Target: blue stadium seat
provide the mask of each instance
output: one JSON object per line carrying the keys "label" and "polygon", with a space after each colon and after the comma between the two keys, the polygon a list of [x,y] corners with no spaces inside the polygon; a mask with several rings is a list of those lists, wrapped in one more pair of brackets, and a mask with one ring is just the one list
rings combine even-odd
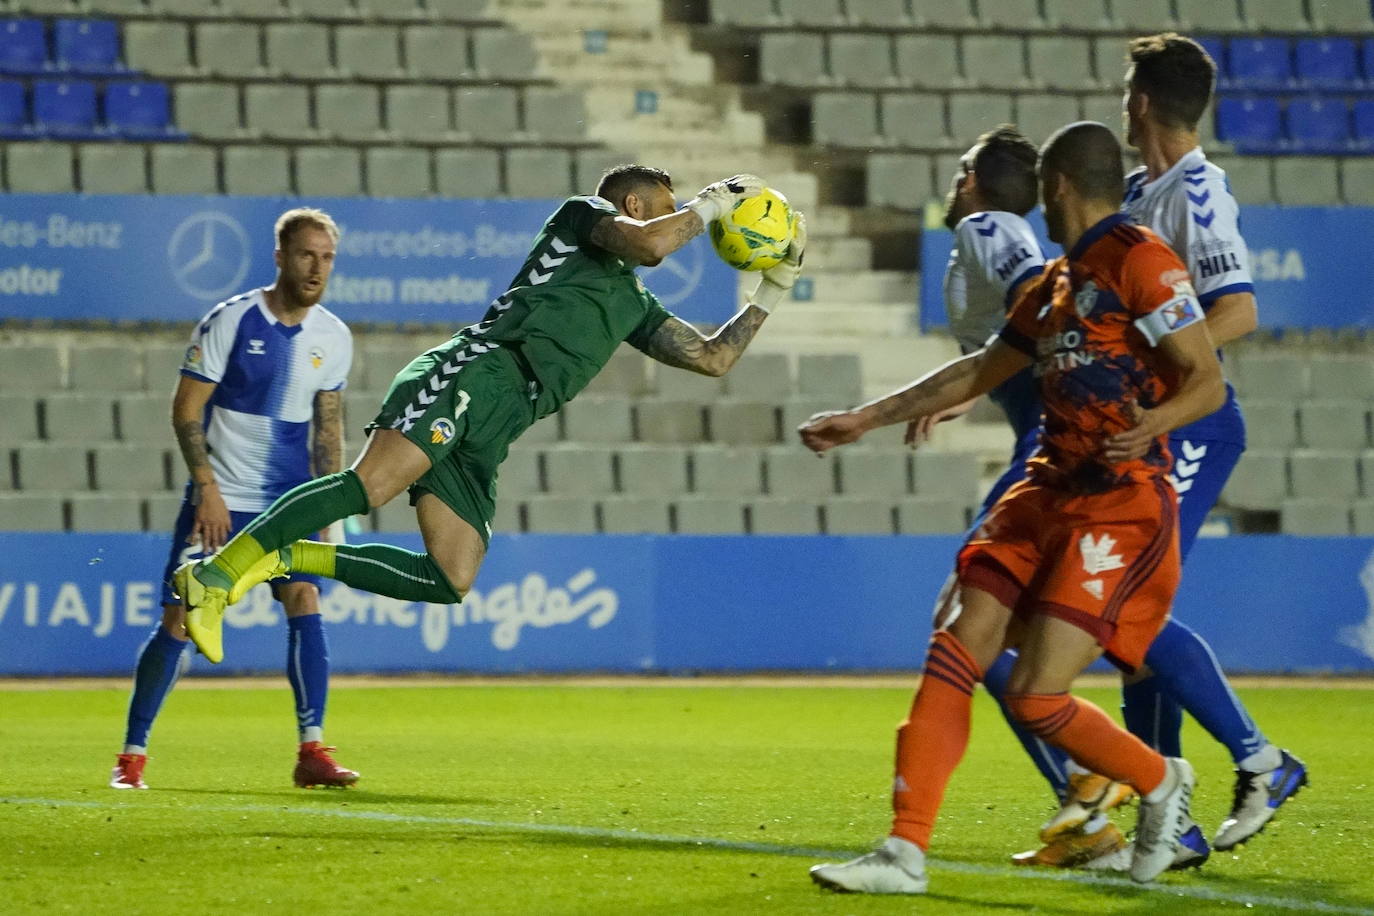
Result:
{"label": "blue stadium seat", "polygon": [[1368,153],[1374,153],[1374,99],[1362,99],[1354,103],[1352,112],[1354,145],[1358,150]]}
{"label": "blue stadium seat", "polygon": [[1299,82],[1315,88],[1341,88],[1353,86],[1360,82],[1356,60],[1357,52],[1355,41],[1347,38],[1315,38],[1296,41],[1295,49],[1296,76]]}
{"label": "blue stadium seat", "polygon": [[131,139],[154,140],[184,140],[186,135],[171,125],[168,89],[165,84],[157,82],[124,82],[109,84],[104,93],[104,111],[106,127],[111,133]]}
{"label": "blue stadium seat", "polygon": [[13,19],[0,24],[0,72],[14,74],[31,74],[43,72],[47,67],[47,50],[43,21],[36,19]]}
{"label": "blue stadium seat", "polygon": [[1361,56],[1363,64],[1363,75],[1365,82],[1374,85],[1374,38],[1367,38],[1362,42],[1361,51]]}
{"label": "blue stadium seat", "polygon": [[1231,41],[1229,47],[1229,63],[1230,85],[1248,89],[1265,89],[1282,88],[1290,84],[1292,79],[1292,64],[1288,41],[1284,38],[1238,38]]}
{"label": "blue stadium seat", "polygon": [[1199,37],[1195,39],[1207,52],[1217,66],[1217,72],[1218,84],[1223,86],[1229,84],[1229,64],[1224,40],[1217,37]]}
{"label": "blue stadium seat", "polygon": [[24,84],[14,80],[0,80],[0,139],[22,139],[32,135],[32,129],[29,121]]}
{"label": "blue stadium seat", "polygon": [[1234,145],[1239,153],[1261,153],[1275,151],[1280,145],[1280,114],[1278,101],[1273,98],[1235,97],[1222,97],[1217,104],[1217,119],[1216,123],[1218,138]]}
{"label": "blue stadium seat", "polygon": [[1350,137],[1350,115],[1344,100],[1318,97],[1292,99],[1288,104],[1286,114],[1287,132],[1293,151],[1305,153],[1337,153],[1346,151]]}
{"label": "blue stadium seat", "polygon": [[95,75],[121,73],[125,69],[119,61],[120,51],[118,24],[111,20],[92,20],[60,19],[54,23],[54,57],[57,68],[76,73]]}
{"label": "blue stadium seat", "polygon": [[94,84],[86,81],[38,80],[33,85],[33,119],[36,132],[53,138],[74,139],[96,139],[101,136],[96,127],[96,96]]}

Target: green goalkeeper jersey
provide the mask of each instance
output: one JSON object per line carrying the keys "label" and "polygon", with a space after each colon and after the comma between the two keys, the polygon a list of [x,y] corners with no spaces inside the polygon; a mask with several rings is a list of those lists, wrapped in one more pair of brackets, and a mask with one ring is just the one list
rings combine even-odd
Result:
{"label": "green goalkeeper jersey", "polygon": [[575,396],[603,368],[622,341],[644,350],[650,337],[671,315],[645,286],[630,265],[590,241],[591,228],[608,215],[619,215],[615,206],[600,197],[572,197],[565,201],[544,224],[517,276],[503,295],[497,298],[481,322],[466,331],[468,336],[517,345],[543,390],[538,406],[540,415],[551,413]]}

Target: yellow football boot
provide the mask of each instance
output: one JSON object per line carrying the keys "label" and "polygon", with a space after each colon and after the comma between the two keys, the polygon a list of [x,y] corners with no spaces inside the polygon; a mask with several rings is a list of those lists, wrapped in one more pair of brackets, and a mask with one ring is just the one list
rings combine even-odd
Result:
{"label": "yellow football boot", "polygon": [[1113,781],[1104,776],[1090,773],[1074,773],[1069,776],[1067,795],[1059,811],[1041,827],[1040,836],[1042,843],[1050,844],[1061,834],[1077,831],[1095,815],[1104,813],[1129,801],[1136,795],[1129,785]]}
{"label": "yellow football boot", "polygon": [[250,589],[260,583],[274,579],[286,577],[290,571],[288,550],[270,551],[253,564],[244,575],[240,577],[228,591],[226,605],[233,605],[244,597]]}
{"label": "yellow football boot", "polygon": [[1068,868],[1080,865],[1125,848],[1126,840],[1118,827],[1109,822],[1093,833],[1085,833],[1081,831],[1061,833],[1053,840],[1038,850],[1031,850],[1013,855],[1012,860],[1015,865]]}
{"label": "yellow football boot", "polygon": [[223,659],[222,623],[228,592],[222,588],[205,584],[194,575],[195,562],[188,562],[177,569],[173,576],[173,586],[187,610],[185,626],[190,637],[205,658],[212,663],[219,664]]}

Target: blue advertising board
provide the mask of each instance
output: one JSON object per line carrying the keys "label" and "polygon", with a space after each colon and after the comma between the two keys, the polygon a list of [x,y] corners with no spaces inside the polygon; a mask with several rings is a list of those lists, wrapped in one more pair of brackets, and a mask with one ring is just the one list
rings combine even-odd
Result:
{"label": "blue advertising board", "polygon": [[[1374,261],[1364,251],[1368,239],[1374,237],[1374,208],[1352,207],[1333,208],[1309,207],[1242,206],[1241,227],[1250,250],[1260,326],[1274,328],[1347,327],[1374,328],[1374,302],[1364,291],[1374,287]],[[920,320],[922,329],[942,327],[947,324],[942,292],[943,273],[954,239],[947,229],[927,230],[921,236]],[[1060,246],[1049,242],[1039,209],[1029,217],[1048,257],[1060,255]]]}
{"label": "blue advertising board", "polygon": [[[931,608],[959,544],[958,537],[754,537],[497,535],[475,587],[460,605],[422,604],[386,599],[327,581],[321,603],[336,672],[520,673],[585,671],[640,672],[855,671],[919,668],[929,635]],[[1238,536],[1197,542],[1173,612],[1210,639],[1224,667],[1235,672],[1374,672],[1374,539]],[[125,675],[160,616],[158,580],[168,541],[159,535],[4,533],[0,546],[0,675]],[[287,636],[282,611],[262,585],[226,614],[226,661],[217,667],[196,661],[199,674],[281,671]],[[418,535],[388,536],[386,541],[421,550]]]}
{"label": "blue advertising board", "polygon": [[[399,200],[160,196],[99,196],[10,194],[0,204],[0,317],[65,320],[196,321],[214,304],[251,287],[269,284],[274,275],[272,226],[281,211],[306,203],[327,210],[343,228],[335,270],[324,303],[347,322],[414,322],[458,327],[477,321],[516,274],[537,231],[560,202],[555,200]],[[735,310],[737,274],[714,255],[703,235],[655,268],[641,270],[642,278],[670,310],[693,322],[721,323]]]}

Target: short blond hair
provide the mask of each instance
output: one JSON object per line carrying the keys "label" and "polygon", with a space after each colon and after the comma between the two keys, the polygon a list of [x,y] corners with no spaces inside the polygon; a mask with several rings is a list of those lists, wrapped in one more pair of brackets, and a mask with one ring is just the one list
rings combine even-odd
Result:
{"label": "short blond hair", "polygon": [[276,247],[280,250],[285,248],[292,236],[300,229],[307,226],[318,228],[328,233],[333,241],[337,244],[341,234],[337,225],[331,216],[319,208],[301,207],[289,210],[281,214],[275,224]]}

